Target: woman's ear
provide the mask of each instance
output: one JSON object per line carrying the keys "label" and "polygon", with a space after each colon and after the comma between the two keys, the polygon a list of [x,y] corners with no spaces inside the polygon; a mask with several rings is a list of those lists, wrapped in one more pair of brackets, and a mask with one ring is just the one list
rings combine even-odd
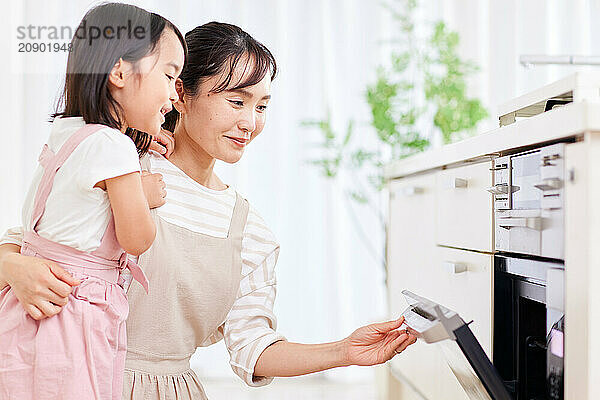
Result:
{"label": "woman's ear", "polygon": [[109,83],[117,88],[123,88],[125,85],[125,62],[120,58],[118,62],[114,65],[109,74]]}
{"label": "woman's ear", "polygon": [[177,111],[182,115],[185,111],[186,105],[184,97],[185,94],[182,80],[178,77],[175,83],[175,87],[178,95],[178,99],[177,101],[173,103],[173,105]]}

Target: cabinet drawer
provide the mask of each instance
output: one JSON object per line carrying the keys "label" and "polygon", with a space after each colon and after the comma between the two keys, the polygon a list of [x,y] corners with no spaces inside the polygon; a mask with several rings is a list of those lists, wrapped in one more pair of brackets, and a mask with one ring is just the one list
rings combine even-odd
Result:
{"label": "cabinet drawer", "polygon": [[[491,360],[492,332],[492,294],[493,256],[470,251],[438,247],[430,255],[430,269],[427,276],[421,276],[422,286],[431,294],[426,297],[458,312],[466,322],[473,321],[469,326]],[[449,366],[444,353],[455,347],[450,356],[462,356],[455,343],[445,342],[430,344],[419,341],[394,359],[391,366],[404,377],[427,399],[468,400],[467,395]],[[408,305],[399,299],[398,304],[403,307]],[[409,385],[404,384],[404,390],[409,390]]]}
{"label": "cabinet drawer", "polygon": [[[437,301],[455,311],[467,322],[473,321],[469,326],[490,359],[492,359],[492,325],[493,261],[493,256],[476,252],[438,247],[436,261],[439,271],[438,278],[435,283],[437,287]],[[442,360],[439,371],[441,391],[447,395],[446,399],[466,399],[466,393],[456,378],[440,348],[440,356]],[[439,343],[439,346],[449,345],[450,350],[455,343]],[[452,353],[460,354],[457,348]]]}
{"label": "cabinet drawer", "polygon": [[387,261],[389,304],[392,317],[396,317],[403,309],[404,303],[399,303],[402,299],[401,291],[407,289],[417,292],[429,289],[423,284],[422,276],[428,276],[431,265],[431,255],[435,249],[435,173],[416,176],[390,181],[389,221],[387,243]]}
{"label": "cabinet drawer", "polygon": [[[388,238],[387,237],[388,296],[391,318],[397,318],[407,306],[401,291],[407,289],[419,293],[431,294],[432,287],[425,284],[426,278],[433,272],[431,258],[435,251],[435,193],[436,189],[435,172],[391,181],[389,188],[390,192]],[[414,345],[393,359],[391,365],[397,375],[402,376],[402,380],[395,381],[394,390],[390,390],[389,399],[423,399],[438,399],[437,383],[432,383],[431,377],[436,375],[436,350],[428,346]]]}
{"label": "cabinet drawer", "polygon": [[457,312],[466,322],[473,321],[470,327],[486,353],[491,360],[492,326],[493,265],[493,255],[485,254],[469,251],[438,247],[436,261],[439,272],[436,281],[436,296],[433,300]]}
{"label": "cabinet drawer", "polygon": [[492,184],[491,162],[479,163],[441,171],[438,175],[436,184],[438,200],[437,213],[437,244],[467,249],[491,252],[493,248],[493,219],[492,196],[487,190]]}

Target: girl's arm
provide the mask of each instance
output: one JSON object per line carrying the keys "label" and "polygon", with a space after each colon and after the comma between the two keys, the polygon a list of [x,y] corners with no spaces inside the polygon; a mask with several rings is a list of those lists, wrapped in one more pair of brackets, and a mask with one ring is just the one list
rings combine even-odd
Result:
{"label": "girl's arm", "polygon": [[302,375],[325,370],[336,367],[355,365],[366,366],[380,364],[387,361],[417,340],[405,331],[396,330],[404,323],[404,318],[402,317],[398,320],[368,325],[358,329],[348,337],[340,341],[322,344],[304,344],[282,341],[276,342],[265,349],[258,359],[254,371],[254,376],[277,377],[288,377]]}
{"label": "girl's arm", "polygon": [[149,149],[157,152],[167,158],[174,152],[175,142],[173,133],[164,129],[160,129],[162,130],[157,134],[152,137],[152,141]]}
{"label": "girl's arm", "polygon": [[146,251],[151,245],[155,237],[156,229],[150,213],[149,205],[143,190],[141,177],[139,172],[134,172],[103,181],[110,201],[115,223],[116,236],[119,243],[127,253],[137,256]]}

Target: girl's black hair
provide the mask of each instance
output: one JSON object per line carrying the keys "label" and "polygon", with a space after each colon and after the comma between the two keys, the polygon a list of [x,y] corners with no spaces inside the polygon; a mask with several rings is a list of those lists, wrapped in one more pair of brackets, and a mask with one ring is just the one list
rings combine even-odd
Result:
{"label": "girl's black hair", "polygon": [[[277,75],[277,67],[275,58],[266,47],[240,28],[231,24],[215,22],[211,22],[195,28],[185,35],[188,51],[188,56],[180,77],[182,81],[185,94],[192,96],[197,95],[200,85],[209,78],[219,75],[224,77],[209,91],[216,93],[226,90],[238,89],[258,84],[269,72],[272,81]],[[175,108],[166,115],[163,128],[173,132],[179,116]],[[239,81],[232,82],[236,68],[240,62],[245,63],[244,68],[252,68],[252,72],[242,74]]]}
{"label": "girl's black hair", "polygon": [[[147,11],[135,6],[121,3],[104,3],[93,8],[86,13],[73,36],[67,63],[67,68],[64,88],[52,118],[81,116],[87,124],[101,124],[120,130],[124,124],[122,108],[110,93],[108,85],[108,80],[110,72],[119,59],[134,63],[155,51],[165,29],[175,32],[187,56],[187,47],[183,36],[176,26],[162,16]],[[133,140],[140,155],[147,151],[151,142],[151,135],[128,127],[125,133]]]}

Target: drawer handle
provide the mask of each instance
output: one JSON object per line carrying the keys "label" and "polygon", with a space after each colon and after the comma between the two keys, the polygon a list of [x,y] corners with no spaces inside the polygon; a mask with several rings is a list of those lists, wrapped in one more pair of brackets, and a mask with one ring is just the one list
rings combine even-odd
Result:
{"label": "drawer handle", "polygon": [[449,183],[450,188],[456,189],[459,188],[467,188],[468,186],[468,181],[467,179],[459,178],[452,178]]}
{"label": "drawer handle", "polygon": [[536,217],[514,218],[510,217],[508,218],[498,218],[498,226],[505,229],[509,229],[517,227],[527,228],[539,231],[543,230],[542,229],[542,217]]}
{"label": "drawer handle", "polygon": [[543,191],[556,190],[560,190],[563,186],[563,181],[559,178],[547,178],[549,179],[545,179],[540,183],[533,185],[537,188]]}
{"label": "drawer handle", "polygon": [[415,195],[424,193],[424,189],[420,187],[414,186],[407,186],[396,191],[396,194],[400,196],[413,196]]}
{"label": "drawer handle", "polygon": [[443,263],[444,267],[449,273],[453,274],[457,274],[462,273],[467,271],[467,265],[463,263],[453,262],[452,262],[447,261]]}

